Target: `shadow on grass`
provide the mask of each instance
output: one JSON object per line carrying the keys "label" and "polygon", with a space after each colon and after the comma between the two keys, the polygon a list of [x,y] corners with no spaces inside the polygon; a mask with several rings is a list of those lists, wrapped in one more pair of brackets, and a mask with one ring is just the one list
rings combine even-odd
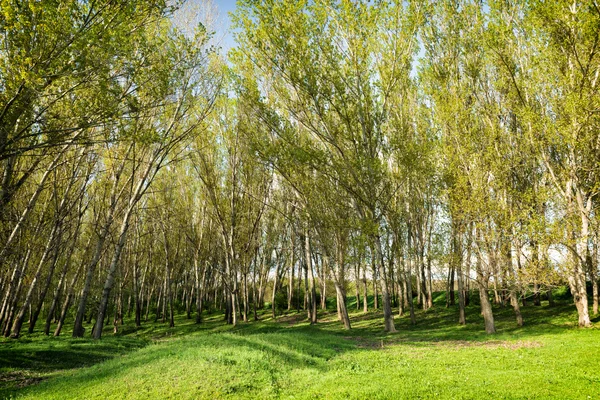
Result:
{"label": "shadow on grass", "polygon": [[[323,372],[328,368],[327,361],[345,352],[381,348],[388,345],[411,346],[429,346],[437,343],[492,342],[502,340],[513,341],[522,339],[531,340],[537,336],[558,334],[574,327],[577,320],[574,306],[565,302],[552,307],[545,305],[540,307],[530,306],[521,308],[526,326],[517,327],[512,307],[494,307],[497,335],[486,335],[483,329],[483,319],[476,304],[466,308],[467,325],[458,325],[458,310],[456,306],[448,308],[438,304],[428,311],[416,310],[417,324],[412,326],[408,313],[395,318],[397,333],[389,334],[383,331],[383,315],[381,311],[366,312],[352,310],[350,314],[352,330],[343,330],[335,310],[319,311],[319,323],[310,326],[305,312],[289,311],[272,320],[269,310],[263,311],[259,321],[241,322],[235,327],[225,324],[222,315],[216,313],[206,316],[202,324],[195,324],[194,319],[186,319],[184,315],[177,315],[174,329],[161,322],[148,322],[137,328],[130,322],[126,323],[116,335],[111,334],[112,327],[107,327],[102,340],[45,337],[40,334],[26,335],[18,341],[0,340],[0,399],[16,394],[22,388],[36,383],[51,376],[61,376],[61,371],[87,367],[132,352],[151,343],[170,342],[163,346],[119,360],[119,367],[125,370],[152,363],[157,363],[187,346],[206,347],[210,362],[226,364],[238,362],[222,354],[235,353],[236,349],[245,349],[267,355],[275,364],[289,368],[313,368]],[[105,368],[82,371],[76,376],[81,380],[93,380],[111,376],[113,370]],[[263,364],[262,369],[275,368],[269,364]]]}
{"label": "shadow on grass", "polygon": [[115,337],[100,341],[94,341],[90,339],[81,339],[45,337],[37,335],[33,337],[17,341],[11,340],[3,340],[0,344],[0,398],[7,398],[13,390],[38,382],[58,371],[87,367],[139,348],[144,346],[149,342],[140,338],[119,338]]}

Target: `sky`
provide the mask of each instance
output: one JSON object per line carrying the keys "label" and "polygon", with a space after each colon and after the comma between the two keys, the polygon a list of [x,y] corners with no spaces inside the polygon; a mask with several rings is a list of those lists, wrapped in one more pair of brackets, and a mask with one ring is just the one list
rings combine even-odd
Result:
{"label": "sky", "polygon": [[229,13],[235,11],[236,0],[213,0],[215,6],[217,7],[219,16],[216,26],[216,33],[215,35],[218,42],[225,52],[234,46],[233,36],[230,31],[230,25],[231,23]]}

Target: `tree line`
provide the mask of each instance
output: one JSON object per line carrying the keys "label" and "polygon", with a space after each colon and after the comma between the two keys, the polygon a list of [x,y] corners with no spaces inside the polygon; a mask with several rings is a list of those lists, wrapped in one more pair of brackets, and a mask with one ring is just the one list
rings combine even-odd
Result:
{"label": "tree line", "polygon": [[552,288],[568,284],[582,326],[591,326],[590,314],[598,314],[600,130],[599,62],[600,8],[596,1],[517,2],[461,0],[390,2],[240,0],[232,17],[237,45],[225,57],[213,42],[210,24],[190,4],[154,0],[73,2],[4,1],[0,11],[0,328],[5,336],[20,337],[24,323],[31,334],[42,316],[45,334],[59,335],[66,321],[74,320],[73,337],[85,335],[84,323],[93,323],[92,337],[100,338],[107,324],[117,333],[125,317],[133,316],[137,327],[150,318],[174,325],[174,315],[181,310],[201,324],[203,312],[224,311],[226,323],[255,320],[268,302],[274,319],[282,310],[303,309],[311,323],[318,323],[318,308],[326,309],[328,296],[335,296],[339,321],[350,330],[347,298],[355,295],[357,308],[368,311],[368,295],[374,295],[374,309],[382,309],[385,331],[395,332],[394,313],[416,321],[415,307],[432,308],[435,292],[446,291],[446,307],[457,307],[457,323],[466,324],[465,307],[477,292],[487,334],[495,331],[492,303],[513,308],[517,325],[524,324],[520,309],[528,300],[539,306],[543,295],[552,304]]}

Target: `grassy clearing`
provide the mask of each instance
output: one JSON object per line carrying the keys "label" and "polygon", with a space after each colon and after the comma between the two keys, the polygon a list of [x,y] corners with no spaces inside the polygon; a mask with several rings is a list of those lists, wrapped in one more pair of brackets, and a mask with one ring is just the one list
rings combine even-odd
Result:
{"label": "grassy clearing", "polygon": [[264,314],[261,320],[233,328],[223,324],[221,315],[209,317],[201,327],[179,315],[173,330],[161,324],[148,324],[138,331],[126,325],[122,334],[114,337],[107,333],[102,340],[43,337],[39,335],[25,336],[21,341],[0,341],[0,397],[64,399],[69,398],[103,399],[116,398],[307,398],[435,398],[596,398],[600,392],[600,333],[598,329],[579,329],[575,327],[576,314],[572,305],[528,307],[523,309],[526,325],[517,329],[510,309],[495,309],[498,334],[488,337],[482,330],[482,320],[475,305],[468,309],[468,325],[456,325],[456,311],[437,306],[426,312],[418,311],[418,325],[411,326],[407,317],[396,318],[398,334],[384,334],[381,313],[352,313],[353,330],[343,331],[333,312],[322,313],[318,326],[309,326],[303,314],[290,313],[273,321]]}

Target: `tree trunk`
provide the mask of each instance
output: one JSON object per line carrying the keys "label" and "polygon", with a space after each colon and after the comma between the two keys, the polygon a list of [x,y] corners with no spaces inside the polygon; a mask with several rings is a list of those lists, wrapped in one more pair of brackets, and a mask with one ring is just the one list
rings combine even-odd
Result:
{"label": "tree trunk", "polygon": [[481,307],[481,314],[483,315],[486,333],[491,334],[495,333],[495,327],[493,314],[491,304],[489,300],[488,291],[488,277],[483,273],[482,266],[481,254],[479,251],[477,254],[476,273],[477,271],[477,282],[479,290],[480,301]]}
{"label": "tree trunk", "polygon": [[586,254],[587,250],[587,219],[582,217],[583,223],[581,238],[586,238],[578,243],[578,255],[572,255],[572,272],[568,279],[571,291],[578,313],[579,320],[578,322],[580,327],[587,327],[591,326],[591,322],[589,314],[587,292],[586,287],[585,260],[580,256]]}
{"label": "tree trunk", "polygon": [[377,310],[379,309],[379,301],[378,303],[379,298],[378,287],[377,285],[379,272],[378,269],[377,264],[374,260],[372,263],[373,275],[373,279],[372,283],[373,289],[374,305],[374,309]]}
{"label": "tree trunk", "polygon": [[358,260],[355,265],[355,274],[354,272],[355,280],[355,291],[356,311],[360,310],[360,287],[359,289],[360,281],[360,263]]}
{"label": "tree trunk", "polygon": [[[104,246],[105,241],[109,233],[114,220],[114,216],[118,201],[118,184],[126,163],[121,163],[119,167],[115,172],[113,179],[113,183],[110,195],[110,204],[107,213],[106,221],[98,237],[98,241],[95,248],[92,258],[86,269],[86,276],[80,297],[72,334],[73,337],[83,337],[84,333],[83,323],[85,317],[86,305],[95,271],[97,265],[100,260]],[[133,147],[131,144],[125,156],[127,156]]]}
{"label": "tree trunk", "polygon": [[411,224],[407,222],[407,266],[406,271],[407,275],[405,278],[407,285],[406,291],[408,296],[408,302],[411,322],[412,326],[416,324],[416,319],[414,307],[413,291],[412,284],[412,273],[413,253],[411,245],[412,239]]}
{"label": "tree trunk", "polygon": [[396,332],[391,308],[390,295],[389,297],[386,266],[384,261],[383,256],[381,245],[381,239],[379,235],[376,235],[375,240],[375,253],[377,258],[376,262],[380,262],[381,280],[381,289],[382,291],[383,303],[384,323],[386,332]]}
{"label": "tree trunk", "polygon": [[593,311],[593,316],[598,315],[599,307],[599,300],[600,294],[598,282],[598,239],[599,238],[595,237],[592,243],[592,253],[588,252],[587,262],[589,269],[589,274],[592,285]]}
{"label": "tree trunk", "polygon": [[368,312],[368,284],[366,274],[366,269],[367,271],[366,264],[363,269],[363,275],[362,279],[363,283],[363,312],[366,313]]}
{"label": "tree trunk", "polygon": [[339,307],[339,313],[345,329],[349,330],[351,327],[350,320],[348,315],[347,308],[345,302],[345,294],[343,289],[337,281],[338,280],[334,280],[334,284],[336,291],[337,303]]}
{"label": "tree trunk", "polygon": [[552,289],[550,286],[547,290],[547,297],[549,304],[550,308],[551,307],[555,305],[554,300],[552,294]]}
{"label": "tree trunk", "polygon": [[328,310],[327,309],[327,271],[328,265],[326,265],[322,260],[321,265],[321,309],[324,311]]}
{"label": "tree trunk", "polygon": [[433,286],[432,279],[431,257],[428,254],[427,261],[427,275],[428,279],[427,284],[427,290],[428,308],[432,308],[433,306],[433,289],[432,284]]}
{"label": "tree trunk", "polygon": [[117,242],[109,268],[108,274],[106,279],[104,285],[98,310],[96,321],[92,334],[93,338],[97,339],[101,338],[104,321],[106,315],[109,297],[114,283],[114,276],[125,244],[127,232],[129,227],[129,218],[132,211],[132,207],[130,207],[123,218],[124,218],[120,230],[118,242]]}
{"label": "tree trunk", "polygon": [[[64,266],[59,279],[53,298],[52,304],[49,310],[44,331],[45,335],[49,335],[52,317],[55,309],[58,304],[61,288],[66,278],[67,273],[70,268],[74,251],[79,237],[79,233],[81,225],[81,219],[83,214],[80,206],[79,212],[79,216],[72,240],[72,243],[69,249]],[[61,326],[61,328],[57,327],[54,336],[58,336],[57,331],[59,334],[64,322],[64,318],[61,311],[58,322]],[[79,268],[75,275],[75,279],[68,291],[67,298],[71,295],[72,298],[72,287],[74,284],[79,273]],[[67,304],[67,299],[65,299],[67,310],[71,299],[69,298]],[[86,248],[91,243],[91,238],[87,241]]]}
{"label": "tree trunk", "polygon": [[[453,252],[452,259],[455,264],[456,268],[458,296],[459,298],[459,324],[464,325],[466,324],[466,320],[465,305],[466,307],[465,295],[464,278],[462,270],[463,261],[462,256],[462,250],[461,239],[458,232],[457,228],[453,222],[452,243]],[[471,261],[467,258],[466,262]]]}
{"label": "tree trunk", "polygon": [[248,311],[249,307],[248,302],[249,300],[248,295],[247,274],[248,273],[243,273],[242,276],[242,280],[243,302],[243,309],[242,316],[243,322],[248,322]]}
{"label": "tree trunk", "polygon": [[[316,288],[315,284],[314,271],[312,262],[312,258],[308,228],[305,232],[305,241],[304,245],[305,259],[306,268],[309,272],[310,280],[310,291],[309,312],[308,314],[311,325],[317,323],[317,309]],[[325,264],[323,262],[323,267]]]}
{"label": "tree trunk", "polygon": [[[58,303],[61,290],[64,285],[64,281],[66,276],[67,268],[66,265],[63,269],[59,278],[59,282],[56,286],[51,305],[48,312],[44,329],[44,333],[47,337],[49,335],[50,329],[51,324],[54,317],[55,310]],[[70,258],[67,259],[70,260]]]}
{"label": "tree trunk", "polygon": [[278,285],[279,267],[278,263],[275,263],[275,272],[273,282],[273,287],[271,299],[272,317],[274,319],[276,319],[277,315],[276,314],[276,294]]}
{"label": "tree trunk", "polygon": [[67,294],[63,303],[58,322],[57,326],[54,332],[54,336],[59,336],[61,331],[72,300],[74,296],[74,288],[83,267],[85,263],[81,263],[74,275],[67,290]]}
{"label": "tree trunk", "polygon": [[168,296],[167,287],[168,278],[166,274],[165,275],[163,280],[162,291],[161,313],[161,321],[162,323],[166,323],[166,315],[167,310],[166,307],[168,299],[167,296]]}
{"label": "tree trunk", "polygon": [[20,263],[18,260],[13,273],[5,297],[2,313],[0,315],[2,323],[2,330],[1,331],[4,336],[9,336],[13,317],[22,286],[24,276],[27,269],[32,251],[30,246],[28,246],[24,259]]}
{"label": "tree trunk", "polygon": [[485,328],[487,334],[491,334],[495,333],[495,327],[493,314],[491,304],[489,300],[488,294],[487,287],[483,282],[478,279],[479,292],[481,305],[481,311],[484,318]]}
{"label": "tree trunk", "polygon": [[[56,265],[58,261],[59,253],[59,245],[60,244],[56,243],[55,248],[55,253],[49,268],[46,278],[45,283],[41,291],[38,296],[38,301],[36,306],[30,318],[29,324],[28,333],[33,333],[36,324],[42,309],[45,299],[47,293],[51,283]],[[53,301],[52,307],[49,314],[49,318],[51,319],[55,308],[55,304]],[[62,232],[59,232],[57,237],[59,243],[62,236]],[[60,288],[61,283],[57,287],[57,293]],[[61,231],[60,227],[58,231]]]}
{"label": "tree trunk", "polygon": [[255,261],[254,266],[252,274],[252,278],[253,302],[252,300],[253,305],[253,309],[254,321],[258,321],[257,306],[258,298],[256,282],[256,264],[258,261],[258,247],[256,248]]}
{"label": "tree trunk", "polygon": [[30,306],[37,283],[40,278],[43,266],[49,254],[56,235],[59,229],[59,225],[55,223],[45,246],[44,251],[40,260],[37,268],[24,301],[19,311],[16,316],[11,329],[11,338],[18,338],[20,334],[21,329],[27,310]]}
{"label": "tree trunk", "polygon": [[293,295],[294,283],[294,269],[296,261],[295,262],[294,239],[294,230],[292,226],[290,229],[290,256],[291,260],[289,269],[288,288],[288,303],[287,310],[291,312],[292,306]]}
{"label": "tree trunk", "polygon": [[519,327],[523,326],[523,318],[520,309],[519,302],[517,296],[517,292],[514,288],[510,290],[510,301],[514,311],[517,323]]}
{"label": "tree trunk", "polygon": [[403,263],[404,265],[404,259],[398,264],[397,277],[397,285],[398,307],[398,316],[402,316],[404,313],[404,298],[405,298],[403,278],[403,270],[401,270]]}

